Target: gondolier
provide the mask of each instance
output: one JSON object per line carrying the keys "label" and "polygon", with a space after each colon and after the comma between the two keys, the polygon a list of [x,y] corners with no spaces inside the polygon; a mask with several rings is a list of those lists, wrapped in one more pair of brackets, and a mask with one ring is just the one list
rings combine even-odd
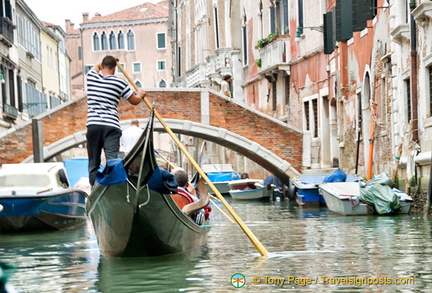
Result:
{"label": "gondolier", "polygon": [[102,62],[94,66],[87,74],[87,99],[88,105],[87,120],[86,124],[87,128],[87,148],[89,163],[88,167],[90,184],[93,186],[96,179],[96,173],[100,165],[102,149],[104,150],[107,161],[118,157],[119,149],[119,142],[122,132],[120,125],[117,107],[121,97],[126,99],[131,105],[138,105],[146,94],[144,90],[133,91],[125,80],[114,75],[118,58],[108,55],[103,58]]}

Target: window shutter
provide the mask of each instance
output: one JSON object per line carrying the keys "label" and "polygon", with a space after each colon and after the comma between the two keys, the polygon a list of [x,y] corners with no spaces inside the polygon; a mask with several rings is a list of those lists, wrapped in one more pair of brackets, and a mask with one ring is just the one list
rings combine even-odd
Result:
{"label": "window shutter", "polygon": [[335,41],[333,31],[333,11],[331,11],[324,14],[324,18],[323,22],[324,26],[323,27],[324,47],[324,54],[330,54],[334,51],[335,47]]}
{"label": "window shutter", "polygon": [[367,27],[367,20],[372,19],[373,17],[372,2],[371,0],[352,0],[352,17],[353,31],[360,31]]}
{"label": "window shutter", "polygon": [[346,41],[353,37],[353,19],[346,16],[352,15],[352,0],[340,0],[336,2],[336,41]]}

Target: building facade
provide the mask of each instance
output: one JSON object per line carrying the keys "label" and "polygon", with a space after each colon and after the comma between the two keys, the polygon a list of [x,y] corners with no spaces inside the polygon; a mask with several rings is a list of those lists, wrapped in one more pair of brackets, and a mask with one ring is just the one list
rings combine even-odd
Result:
{"label": "building facade", "polygon": [[65,50],[64,39],[58,27],[42,23],[24,1],[20,0],[14,1],[0,0],[1,26],[2,28],[0,34],[1,41],[0,48],[1,65],[0,72],[0,84],[2,99],[1,108],[0,133],[32,119],[32,117],[56,106],[70,97],[70,86],[68,80],[70,80],[69,65],[70,60]]}
{"label": "building facade", "polygon": [[138,87],[145,88],[161,88],[169,86],[171,82],[171,75],[172,57],[169,39],[167,35],[168,9],[168,1],[161,1],[156,4],[146,3],[128,9],[104,16],[98,14],[92,17],[83,12],[83,21],[80,25],[79,30],[75,30],[70,21],[66,21],[66,27],[68,47],[73,57],[72,68],[72,80],[73,88],[77,90],[85,90],[85,74],[106,55],[112,55],[118,57],[123,68],[127,71]]}
{"label": "building facade", "polygon": [[431,1],[343,0],[255,0],[251,1],[201,0],[188,1],[170,0],[170,29],[174,55],[173,74],[173,85],[178,86],[219,88],[222,75],[229,73],[234,79],[232,84],[235,101],[257,109],[303,131],[304,139],[302,172],[339,167],[348,172],[367,177],[385,171],[408,189],[410,180],[424,188],[429,175],[431,153],[431,115],[432,69],[431,27],[432,5]]}

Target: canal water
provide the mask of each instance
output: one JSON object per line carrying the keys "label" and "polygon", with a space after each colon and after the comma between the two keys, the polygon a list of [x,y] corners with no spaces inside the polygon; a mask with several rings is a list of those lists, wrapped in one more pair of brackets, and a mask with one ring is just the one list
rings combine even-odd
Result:
{"label": "canal water", "polygon": [[432,259],[431,222],[415,215],[343,217],[332,213],[325,208],[300,207],[286,202],[241,202],[233,200],[229,203],[270,253],[262,258],[250,240],[238,226],[230,222],[214,208],[212,214],[212,228],[208,236],[208,244],[188,253],[152,258],[107,258],[100,255],[90,220],[85,227],[70,231],[24,234],[0,234],[0,261],[16,267],[10,280],[18,292],[113,292],[117,293],[130,292],[432,292]]}

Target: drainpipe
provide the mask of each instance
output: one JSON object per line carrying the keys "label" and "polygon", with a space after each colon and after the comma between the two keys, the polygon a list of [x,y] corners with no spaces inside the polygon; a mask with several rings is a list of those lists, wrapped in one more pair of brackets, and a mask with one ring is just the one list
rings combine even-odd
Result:
{"label": "drainpipe", "polygon": [[411,82],[412,116],[412,139],[414,142],[418,142],[418,93],[417,89],[418,85],[417,54],[417,48],[416,37],[416,26],[414,18],[412,12],[416,7],[415,0],[410,0],[409,4],[411,13],[410,18],[410,28],[411,50]]}

